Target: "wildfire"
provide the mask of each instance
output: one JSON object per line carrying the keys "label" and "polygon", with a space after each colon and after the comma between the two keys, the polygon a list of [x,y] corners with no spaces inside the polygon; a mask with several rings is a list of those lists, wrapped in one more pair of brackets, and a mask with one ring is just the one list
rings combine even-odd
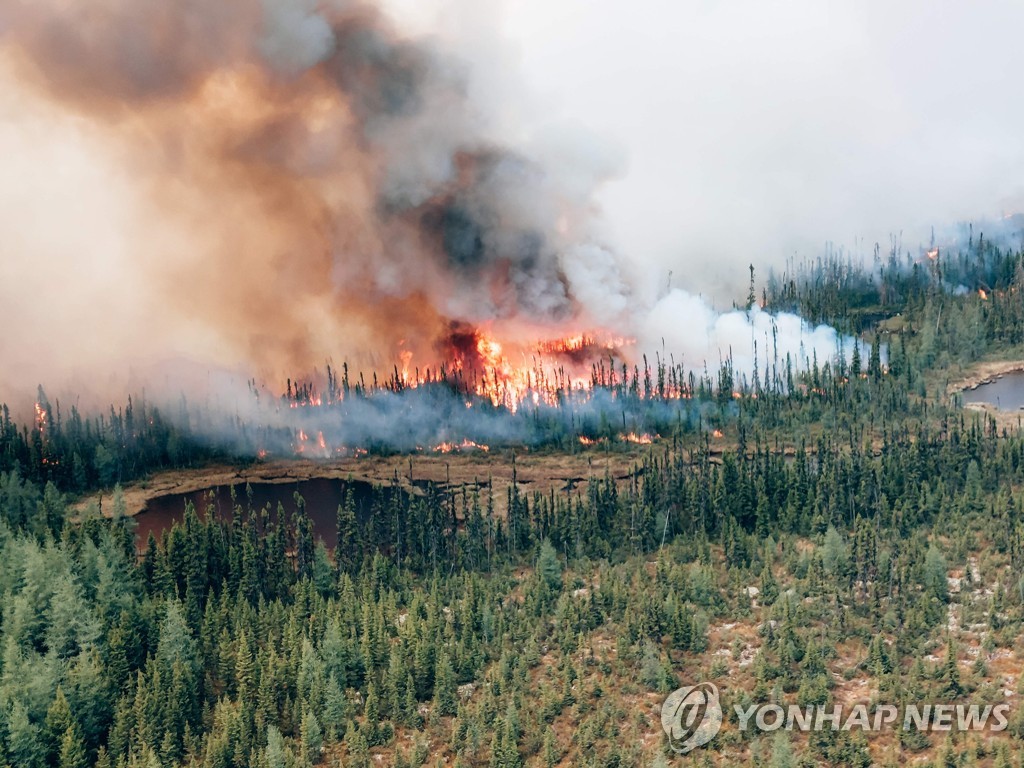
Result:
{"label": "wildfire", "polygon": [[646,433],[640,434],[633,432],[619,435],[620,441],[644,445],[651,444],[653,440],[652,436]]}
{"label": "wildfire", "polygon": [[939,250],[937,247],[926,252],[927,258],[934,261],[938,259],[939,254]]}
{"label": "wildfire", "polygon": [[988,301],[988,293],[983,289],[979,288],[978,293],[979,297],[984,301]]}
{"label": "wildfire", "polygon": [[582,334],[578,334],[561,339],[545,342],[538,344],[537,348],[539,352],[552,354],[555,353],[569,353],[582,351],[590,347],[594,346],[594,340],[589,336]]}
{"label": "wildfire", "polygon": [[631,339],[609,336],[599,339],[594,335],[578,333],[528,344],[500,341],[488,331],[480,328],[468,329],[459,327],[453,330],[449,343],[454,369],[467,378],[471,376],[473,393],[487,399],[495,406],[503,406],[514,412],[522,402],[557,404],[559,391],[586,389],[591,385],[590,367],[595,360],[604,360],[608,353],[633,343]]}
{"label": "wildfire", "polygon": [[[570,333],[563,337],[530,342],[500,339],[488,329],[453,322],[447,335],[435,344],[430,354],[421,356],[402,338],[393,354],[395,363],[387,379],[373,375],[372,384],[360,375],[358,383],[350,384],[347,367],[342,379],[329,369],[326,390],[320,391],[321,383],[289,381],[285,404],[291,409],[340,403],[350,395],[350,387],[364,393],[379,390],[401,391],[439,383],[448,384],[465,396],[465,408],[472,409],[478,397],[514,412],[524,403],[557,406],[566,393],[586,391],[596,386],[613,387],[627,384],[629,374],[625,366],[620,367],[619,352],[635,343],[631,338],[595,333]],[[660,383],[657,396],[666,399],[683,399],[691,396],[683,383],[674,381],[670,384]],[[635,365],[632,372],[635,394],[637,371]],[[649,379],[646,390],[641,396],[651,394]],[[413,366],[413,359],[422,359],[423,363]],[[306,442],[309,438],[299,435],[299,442]]]}
{"label": "wildfire", "polygon": [[712,433],[712,436],[716,438],[720,438],[724,437],[724,435],[723,431],[719,429],[715,429]]}
{"label": "wildfire", "polygon": [[474,451],[489,452],[489,446],[484,444],[479,444],[468,439],[463,439],[462,443],[442,442],[433,448],[434,452],[446,454],[454,452],[469,451]]}
{"label": "wildfire", "polygon": [[[328,446],[326,440],[322,431],[317,431],[315,439],[311,440],[310,435],[305,430],[300,428],[297,432],[296,441],[293,445],[295,454],[307,454],[307,450],[313,456],[324,458],[328,457],[332,452]],[[262,451],[260,456],[265,455],[265,451]]]}
{"label": "wildfire", "polygon": [[409,369],[413,354],[409,349],[403,349],[399,354],[402,367],[401,374],[403,382],[408,382],[409,378]]}
{"label": "wildfire", "polygon": [[476,349],[484,371],[483,377],[477,388],[477,394],[487,397],[496,405],[505,404],[514,410],[522,399],[531,382],[528,372],[524,379],[523,371],[514,369],[503,356],[503,347],[497,340],[481,334],[477,340]]}
{"label": "wildfire", "polygon": [[368,449],[359,447],[353,448],[346,446],[340,446],[334,449],[334,454],[338,457],[352,457],[361,458],[367,456],[369,453]]}
{"label": "wildfire", "polygon": [[477,349],[485,363],[495,366],[503,365],[502,350],[502,345],[494,339],[482,335],[478,340],[477,345]]}
{"label": "wildfire", "polygon": [[[346,365],[341,373],[328,368],[324,390],[321,383],[289,379],[285,406],[292,408],[323,406],[329,409],[353,396],[439,385],[447,386],[458,393],[466,409],[485,407],[489,404],[514,412],[524,406],[559,406],[570,394],[584,396],[594,388],[606,389],[616,396],[681,400],[693,397],[690,387],[677,375],[659,376],[655,387],[649,366],[630,365],[621,359],[619,352],[633,344],[635,340],[605,334],[572,332],[560,337],[530,342],[495,334],[491,329],[453,322],[448,331],[423,357],[405,338],[393,349],[394,364],[387,379],[374,373],[370,382],[361,374],[352,382]],[[332,442],[330,430],[326,436],[308,423],[293,431],[292,449],[298,456],[323,458],[365,455],[365,450]],[[467,439],[422,444],[417,450],[444,454],[470,451],[489,452],[489,446]],[[659,436],[630,430],[617,436],[618,442],[651,445]],[[594,446],[610,439],[576,436],[581,446]]]}

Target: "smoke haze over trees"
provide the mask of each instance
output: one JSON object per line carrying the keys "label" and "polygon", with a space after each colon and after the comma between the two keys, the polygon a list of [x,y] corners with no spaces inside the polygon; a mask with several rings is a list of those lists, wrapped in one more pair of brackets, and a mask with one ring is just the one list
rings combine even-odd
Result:
{"label": "smoke haze over trees", "polygon": [[[929,14],[917,48],[896,43],[911,17],[869,3],[856,13],[775,14],[752,5],[735,18],[716,11],[598,11],[571,25],[572,1],[536,7],[338,3],[317,6],[298,0],[241,3],[229,14],[201,3],[178,3],[152,15],[131,3],[109,2],[88,15],[49,1],[0,9],[1,143],[10,162],[0,194],[2,320],[19,331],[2,341],[6,390],[40,381],[104,398],[178,379],[170,389],[191,389],[212,370],[279,383],[296,371],[344,360],[361,369],[389,372],[402,342],[418,365],[433,361],[451,319],[495,324],[510,338],[602,327],[639,338],[638,354],[673,353],[697,370],[729,355],[751,360],[748,338],[765,336],[756,322],[719,317],[747,263],[778,263],[800,245],[849,234],[860,252],[895,229],[986,214],[1013,201],[1020,153],[997,132],[1015,103],[1001,91],[1002,73],[1013,71],[1016,46],[995,43],[1014,26],[982,13],[966,19]],[[787,348],[807,347],[815,329],[785,319]],[[927,137],[897,159],[886,131]],[[662,89],[639,88],[663,54]],[[669,340],[666,318],[702,332]],[[614,57],[595,42],[616,27]],[[955,65],[980,75],[931,78]],[[672,272],[673,296],[652,316]],[[657,90],[665,109],[642,99]],[[828,68],[810,66],[828,49]],[[707,301],[691,294],[714,286]]]}

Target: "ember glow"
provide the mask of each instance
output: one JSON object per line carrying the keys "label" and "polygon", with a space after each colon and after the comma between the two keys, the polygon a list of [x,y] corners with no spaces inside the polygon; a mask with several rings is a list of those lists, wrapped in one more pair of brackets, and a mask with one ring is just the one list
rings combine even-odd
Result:
{"label": "ember glow", "polygon": [[470,451],[488,452],[490,449],[488,445],[480,444],[464,438],[460,443],[443,442],[433,448],[433,452],[445,454],[455,452],[465,452]]}

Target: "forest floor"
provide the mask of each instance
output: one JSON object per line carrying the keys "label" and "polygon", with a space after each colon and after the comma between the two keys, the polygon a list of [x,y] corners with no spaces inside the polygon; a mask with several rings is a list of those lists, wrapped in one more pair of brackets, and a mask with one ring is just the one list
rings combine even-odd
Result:
{"label": "forest floor", "polygon": [[[451,489],[480,487],[492,483],[495,510],[504,514],[507,492],[514,475],[520,491],[529,493],[571,490],[591,478],[602,478],[607,471],[618,481],[628,480],[644,455],[660,448],[657,442],[653,445],[615,445],[611,450],[595,447],[573,453],[561,451],[494,450],[487,452],[477,450],[437,454],[421,454],[386,456],[371,455],[326,459],[285,458],[261,461],[246,465],[219,464],[200,468],[165,471],[125,486],[122,491],[126,514],[135,515],[143,511],[151,499],[169,495],[185,494],[221,486],[267,483],[291,483],[313,479],[335,479],[360,481],[387,486],[397,481],[398,486],[414,492],[426,482]],[[113,490],[83,496],[74,506],[81,511],[96,501],[105,515],[113,509]]]}

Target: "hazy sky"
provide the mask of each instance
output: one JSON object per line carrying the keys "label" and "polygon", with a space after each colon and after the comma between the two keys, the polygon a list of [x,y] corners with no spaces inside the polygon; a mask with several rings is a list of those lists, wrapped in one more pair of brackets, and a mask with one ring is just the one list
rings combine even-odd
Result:
{"label": "hazy sky", "polygon": [[677,2],[642,0],[626,3],[585,0],[507,0],[501,29],[516,48],[524,81],[543,107],[538,113],[576,122],[619,147],[624,174],[604,189],[601,199],[620,246],[634,259],[675,270],[675,282],[697,287],[696,273],[743,284],[745,264],[780,264],[789,254],[817,255],[826,240],[870,253],[873,243],[901,230],[914,246],[930,227],[1024,208],[1024,102],[1018,95],[1024,64],[1024,2]]}

